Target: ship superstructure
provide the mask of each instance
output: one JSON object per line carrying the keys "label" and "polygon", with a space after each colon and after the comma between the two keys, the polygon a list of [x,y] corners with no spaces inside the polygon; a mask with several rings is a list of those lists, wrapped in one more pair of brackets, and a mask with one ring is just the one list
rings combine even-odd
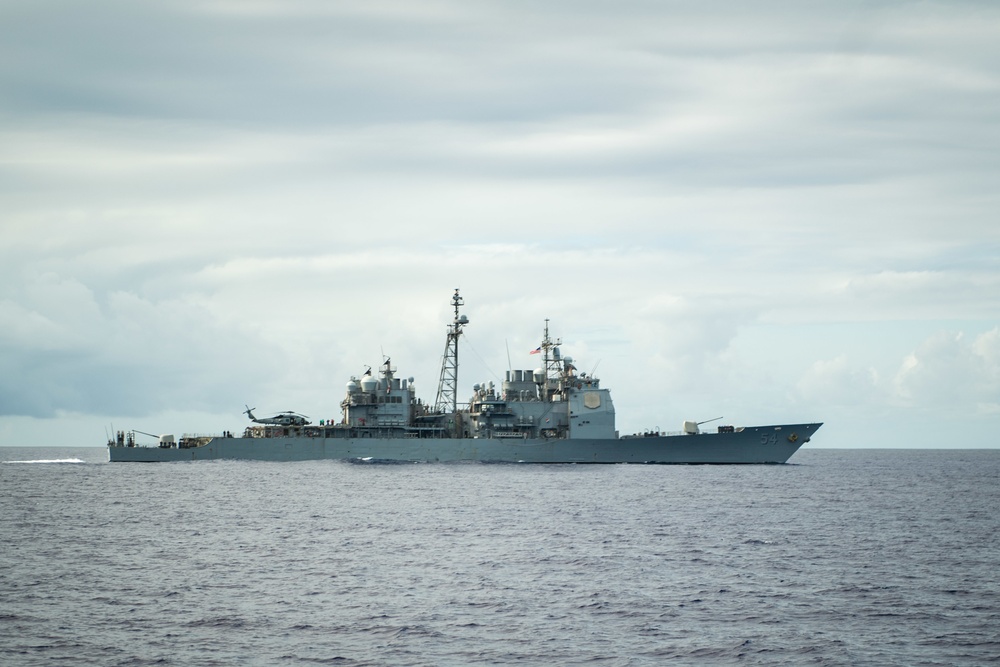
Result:
{"label": "ship superstructure", "polygon": [[615,413],[609,390],[601,388],[599,379],[578,372],[571,357],[562,357],[557,341],[550,339],[547,319],[543,339],[539,347],[544,366],[534,370],[510,370],[498,393],[492,383],[485,386],[476,385],[465,419],[467,426],[464,437],[504,438],[616,439]]}

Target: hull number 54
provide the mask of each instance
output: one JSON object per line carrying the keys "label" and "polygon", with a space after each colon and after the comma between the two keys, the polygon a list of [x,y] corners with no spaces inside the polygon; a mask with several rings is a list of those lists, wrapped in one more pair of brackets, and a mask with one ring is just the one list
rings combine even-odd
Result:
{"label": "hull number 54", "polygon": [[777,444],[777,435],[774,433],[768,434],[763,432],[760,437],[762,445],[773,445]]}

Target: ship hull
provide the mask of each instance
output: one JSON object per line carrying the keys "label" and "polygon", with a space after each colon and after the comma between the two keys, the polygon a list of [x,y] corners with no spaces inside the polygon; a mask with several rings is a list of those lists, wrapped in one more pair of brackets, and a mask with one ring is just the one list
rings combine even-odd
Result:
{"label": "ship hull", "polygon": [[635,436],[613,439],[447,439],[283,437],[265,438],[215,437],[200,447],[180,448],[110,446],[109,457],[110,462],[160,462],[216,460],[304,461],[311,460],[354,460],[400,462],[586,463],[599,464],[627,463],[648,464],[783,464],[814,434],[821,423],[747,427],[731,433],[708,433],[693,435],[661,435]]}

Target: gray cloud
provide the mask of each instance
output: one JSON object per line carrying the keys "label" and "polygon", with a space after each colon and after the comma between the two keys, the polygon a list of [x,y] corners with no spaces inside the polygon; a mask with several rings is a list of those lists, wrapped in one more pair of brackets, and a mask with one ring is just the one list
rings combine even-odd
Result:
{"label": "gray cloud", "polygon": [[[888,410],[903,409],[889,377],[911,393],[905,409],[935,400],[917,371],[898,371],[914,353],[922,368],[947,373],[941,346],[920,346],[943,331],[986,342],[1000,319],[997,211],[1000,11],[988,3],[714,3],[489,3],[366,3],[356,6],[303,2],[7,3],[0,12],[0,415],[141,415],[174,409],[229,414],[246,400],[335,411],[341,380],[387,352],[432,395],[449,290],[461,285],[470,302],[471,383],[506,367],[506,346],[533,349],[542,318],[553,317],[585,365],[599,360],[627,430],[661,425],[661,403],[703,416],[720,397],[756,416],[786,406],[821,419],[829,403],[860,394]],[[982,381],[966,403],[990,405],[991,383]],[[662,378],[651,391],[637,367]],[[870,340],[886,340],[873,360]]]}

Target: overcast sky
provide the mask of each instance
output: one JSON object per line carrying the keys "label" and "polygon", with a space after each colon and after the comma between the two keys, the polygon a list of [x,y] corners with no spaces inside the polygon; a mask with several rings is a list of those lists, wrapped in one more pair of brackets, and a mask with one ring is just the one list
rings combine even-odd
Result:
{"label": "overcast sky", "polygon": [[582,371],[594,371],[613,392],[621,432],[679,429],[683,420],[722,417],[727,424],[825,421],[811,447],[996,447],[1000,443],[1000,5],[994,2],[612,2],[220,0],[13,2],[0,3],[0,445],[101,445],[109,428],[165,433],[241,431],[244,406],[337,419],[346,381],[389,356],[401,375],[415,377],[419,397],[434,401],[453,289],[461,288],[470,324],[461,345],[460,401],[476,382],[500,382],[506,368],[532,369],[545,318]]}

